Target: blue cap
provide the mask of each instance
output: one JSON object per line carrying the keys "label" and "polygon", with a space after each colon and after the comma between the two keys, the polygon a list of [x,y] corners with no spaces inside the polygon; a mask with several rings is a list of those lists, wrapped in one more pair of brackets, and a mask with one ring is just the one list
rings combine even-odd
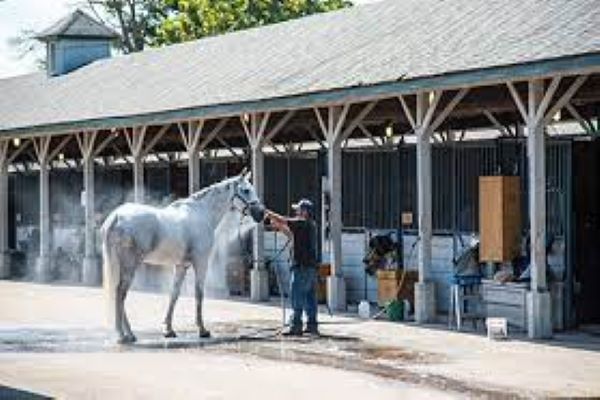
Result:
{"label": "blue cap", "polygon": [[306,199],[302,199],[297,202],[298,203],[292,204],[292,208],[295,210],[299,210],[298,209],[306,211],[311,214],[313,213],[314,208],[313,204],[310,200]]}

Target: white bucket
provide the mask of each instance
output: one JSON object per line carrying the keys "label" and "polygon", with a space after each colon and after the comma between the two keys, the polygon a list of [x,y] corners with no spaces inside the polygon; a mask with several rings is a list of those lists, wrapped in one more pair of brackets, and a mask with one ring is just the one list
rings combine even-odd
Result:
{"label": "white bucket", "polygon": [[508,336],[508,326],[506,318],[486,318],[487,335],[488,339],[495,339],[493,340],[502,339],[506,339]]}
{"label": "white bucket", "polygon": [[360,318],[365,319],[369,319],[371,314],[371,307],[370,303],[366,300],[362,300],[359,304],[358,309],[358,314]]}

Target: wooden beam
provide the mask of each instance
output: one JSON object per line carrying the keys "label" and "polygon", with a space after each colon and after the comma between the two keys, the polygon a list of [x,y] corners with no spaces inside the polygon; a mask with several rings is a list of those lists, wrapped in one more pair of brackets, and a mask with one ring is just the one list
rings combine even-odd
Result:
{"label": "wooden beam", "polygon": [[[332,135],[333,135],[332,139],[332,143],[339,143],[341,138],[340,134],[347,117],[351,104],[347,103],[343,105],[341,113],[337,118],[337,120],[334,118],[329,120],[334,124],[332,124],[333,130]],[[330,115],[332,115],[333,105],[330,109]]]}
{"label": "wooden beam", "polygon": [[501,124],[500,123],[494,116],[491,112],[486,109],[483,109],[482,112],[488,119],[497,130],[504,136],[511,136],[511,134],[506,127]]}
{"label": "wooden beam", "polygon": [[195,128],[192,133],[192,130],[193,122],[189,122],[190,143],[193,149],[197,149],[200,142],[201,136],[205,121],[204,120],[200,120],[196,122],[196,124]]}
{"label": "wooden beam", "polygon": [[248,123],[245,119],[245,116],[247,115],[244,115],[240,116],[240,121],[248,141],[251,145],[252,146],[254,139],[252,135],[249,126],[248,128]]}
{"label": "wooden beam", "polygon": [[49,156],[48,161],[52,161],[60,152],[68,142],[72,139],[72,135],[67,135],[69,136],[64,137],[58,145],[58,146],[53,149]]}
{"label": "wooden beam", "polygon": [[401,104],[404,111],[406,117],[410,125],[413,129],[414,130],[416,126],[415,119],[412,114],[412,113],[405,100],[403,95],[399,95],[398,98]]}
{"label": "wooden beam", "polygon": [[431,123],[433,119],[433,116],[436,110],[440,100],[443,94],[443,91],[438,90],[434,92],[433,101],[429,105],[425,117],[422,122],[422,127],[425,128],[425,131],[430,133],[435,129],[431,129]]}
{"label": "wooden beam", "polygon": [[206,147],[222,130],[226,125],[228,121],[228,118],[225,118],[219,121],[219,122],[212,130],[203,140],[200,144],[198,148],[199,151],[201,151],[206,148]]}
{"label": "wooden beam", "polygon": [[75,133],[75,137],[77,141],[80,152],[83,158],[86,159],[92,156],[97,135],[98,131],[93,131],[91,132],[79,132]]}
{"label": "wooden beam", "polygon": [[48,155],[48,151],[51,139],[53,139],[49,136],[45,136],[38,138],[32,138],[35,153],[37,162],[43,161],[47,161]]}
{"label": "wooden beam", "polygon": [[317,134],[317,133],[312,130],[314,129],[308,128],[306,130],[311,137],[318,143],[321,149],[325,149],[326,147],[321,139]]}
{"label": "wooden beam", "polygon": [[143,146],[142,156],[144,156],[150,153],[155,145],[157,144],[159,140],[163,137],[170,127],[172,125],[168,124],[167,124],[162,126],[158,132],[152,138],[149,142],[144,148]]}
{"label": "wooden beam", "polygon": [[437,116],[435,120],[429,128],[430,132],[432,132],[436,130],[450,114],[455,108],[461,100],[465,97],[469,90],[469,89],[464,88],[459,90],[457,94],[452,99],[449,104],[447,104],[443,111]]}
{"label": "wooden beam", "polygon": [[326,139],[328,130],[325,124],[321,114],[320,111],[320,109],[315,107],[313,109],[317,118],[317,120],[321,129],[322,133],[323,134]]}
{"label": "wooden beam", "polygon": [[130,132],[126,129],[128,128],[124,128],[123,131],[124,136],[126,139],[126,140],[131,153],[132,152],[134,151],[134,147],[132,139],[132,133],[130,136]]}
{"label": "wooden beam", "polygon": [[[269,122],[271,113],[270,112],[266,112],[262,114],[260,114],[260,125],[257,132],[256,131],[257,139],[261,142],[263,141],[265,132]],[[258,119],[258,114],[257,117]]]}
{"label": "wooden beam", "polygon": [[527,122],[529,117],[524,104],[518,92],[512,82],[507,82],[507,86],[512,97],[516,105],[518,110],[522,117],[524,122],[526,123]]}
{"label": "wooden beam", "polygon": [[377,141],[372,133],[361,123],[360,124],[359,122],[358,127],[365,136],[372,142],[375,147],[381,147],[381,146]]}
{"label": "wooden beam", "polygon": [[275,135],[277,135],[297,112],[296,110],[291,110],[286,113],[278,122],[273,128],[265,137],[265,141],[271,141]]}
{"label": "wooden beam", "polygon": [[216,139],[219,143],[225,147],[234,157],[239,159],[241,158],[234,150],[224,139],[218,136],[217,135]]}
{"label": "wooden beam", "polygon": [[94,157],[98,156],[108,145],[111,142],[117,137],[118,137],[118,131],[117,131],[108,135],[97,147],[94,152]]}
{"label": "wooden beam", "polygon": [[378,101],[373,101],[368,103],[350,123],[347,128],[343,130],[340,140],[346,140],[356,128],[366,117],[373,109],[377,105]]}
{"label": "wooden beam", "polygon": [[596,133],[596,129],[594,127],[591,122],[583,118],[581,115],[569,101],[565,106],[565,107],[578,122],[583,129],[589,134],[593,134]]}
{"label": "wooden beam", "polygon": [[8,155],[7,163],[10,164],[15,160],[17,156],[21,154],[30,144],[33,141],[29,140],[26,140],[15,151],[9,156]]}
{"label": "wooden beam", "polygon": [[560,83],[562,77],[556,77],[552,79],[551,83],[546,91],[542,100],[539,106],[535,115],[535,121],[541,121],[544,117],[550,102]]}
{"label": "wooden beam", "polygon": [[147,130],[146,126],[136,128],[132,128],[130,132],[124,127],[124,133],[131,153],[135,158],[144,156],[143,151],[144,141]]}
{"label": "wooden beam", "polygon": [[190,145],[188,136],[186,130],[185,130],[180,122],[178,122],[177,125],[178,131],[186,149],[186,150],[190,148]]}
{"label": "wooden beam", "polygon": [[549,122],[553,116],[569,102],[577,91],[583,84],[587,80],[588,76],[583,74],[582,76],[578,76],[572,84],[550,109],[544,118],[545,123]]}
{"label": "wooden beam", "polygon": [[0,169],[1,169],[8,166],[7,159],[8,161],[8,148],[11,142],[7,139],[0,139]]}

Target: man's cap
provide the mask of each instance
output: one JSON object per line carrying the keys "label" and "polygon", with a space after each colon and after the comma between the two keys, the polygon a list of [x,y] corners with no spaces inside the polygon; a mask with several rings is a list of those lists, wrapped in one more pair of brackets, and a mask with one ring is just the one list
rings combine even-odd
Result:
{"label": "man's cap", "polygon": [[306,199],[302,199],[297,202],[298,203],[292,204],[292,209],[297,210],[299,209],[304,210],[312,214],[314,209],[314,205],[313,204],[310,200]]}

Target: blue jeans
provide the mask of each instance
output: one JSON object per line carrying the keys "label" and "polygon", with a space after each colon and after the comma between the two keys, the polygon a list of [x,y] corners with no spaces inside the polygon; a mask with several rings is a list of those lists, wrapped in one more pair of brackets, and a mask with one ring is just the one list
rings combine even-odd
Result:
{"label": "blue jeans", "polygon": [[295,265],[291,269],[290,292],[291,304],[293,311],[291,319],[291,329],[295,331],[302,331],[302,313],[305,312],[307,316],[307,327],[309,330],[317,328],[317,299],[316,295],[317,275],[317,269],[314,267],[308,267]]}

